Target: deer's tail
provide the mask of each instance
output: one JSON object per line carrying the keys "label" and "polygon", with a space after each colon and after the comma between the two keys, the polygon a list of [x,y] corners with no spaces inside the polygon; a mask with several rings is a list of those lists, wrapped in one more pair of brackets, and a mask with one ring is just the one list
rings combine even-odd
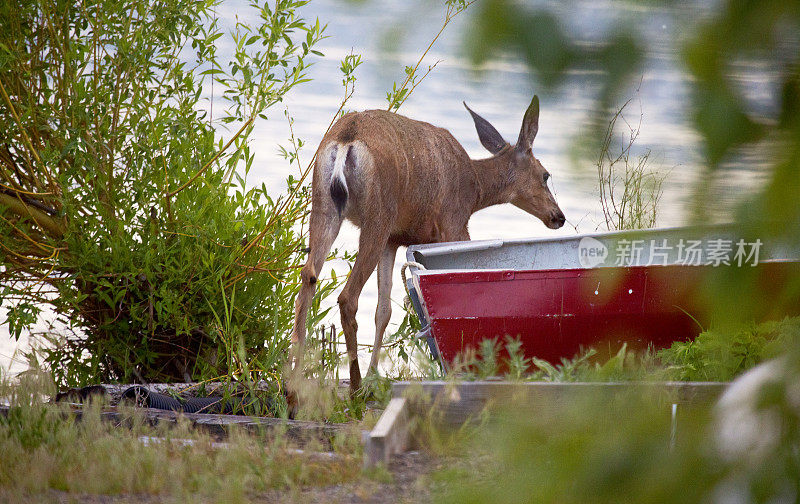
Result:
{"label": "deer's tail", "polygon": [[330,185],[330,194],[340,216],[342,215],[346,207],[349,194],[346,177],[346,171],[353,173],[355,162],[352,145],[339,146],[341,147],[337,150]]}

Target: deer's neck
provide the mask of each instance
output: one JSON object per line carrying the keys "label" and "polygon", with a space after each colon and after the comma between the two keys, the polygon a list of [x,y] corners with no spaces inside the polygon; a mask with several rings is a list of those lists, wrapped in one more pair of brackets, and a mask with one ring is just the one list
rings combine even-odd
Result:
{"label": "deer's neck", "polygon": [[487,159],[471,160],[476,196],[476,201],[473,209],[473,213],[490,206],[510,202],[512,198],[513,177],[507,154],[502,152],[498,155]]}

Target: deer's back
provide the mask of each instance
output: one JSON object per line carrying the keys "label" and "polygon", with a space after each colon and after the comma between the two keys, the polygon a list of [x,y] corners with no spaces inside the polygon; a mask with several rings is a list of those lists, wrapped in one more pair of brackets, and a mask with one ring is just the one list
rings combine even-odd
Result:
{"label": "deer's back", "polygon": [[[346,217],[361,227],[368,220],[386,219],[385,215],[393,216],[391,228],[398,241],[411,243],[437,241],[449,234],[449,229],[465,226],[467,218],[452,210],[472,204],[474,189],[469,182],[472,178],[470,160],[464,149],[447,130],[397,114],[380,110],[372,110],[346,115],[336,122],[321,143],[317,159],[325,159],[327,151],[333,146],[355,145],[358,161],[355,173],[347,173],[347,182],[353,204],[348,209]],[[318,173],[316,183],[323,183],[324,173]]]}

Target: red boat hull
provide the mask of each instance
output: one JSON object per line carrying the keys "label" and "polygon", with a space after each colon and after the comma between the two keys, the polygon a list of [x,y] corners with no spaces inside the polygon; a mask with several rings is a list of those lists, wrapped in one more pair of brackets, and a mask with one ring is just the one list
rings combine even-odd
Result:
{"label": "red boat hull", "polygon": [[[614,268],[511,271],[461,271],[419,275],[419,287],[428,312],[432,333],[443,361],[450,364],[457,356],[470,348],[477,349],[482,339],[510,337],[520,338],[526,357],[535,356],[555,363],[575,355],[583,347],[607,348],[613,351],[624,342],[640,349],[649,345],[659,348],[668,346],[675,341],[693,338],[710,323],[710,311],[703,292],[714,267],[682,265]],[[768,307],[770,294],[790,278],[798,278],[800,268],[796,262],[759,263],[753,270],[763,288],[764,305]]]}

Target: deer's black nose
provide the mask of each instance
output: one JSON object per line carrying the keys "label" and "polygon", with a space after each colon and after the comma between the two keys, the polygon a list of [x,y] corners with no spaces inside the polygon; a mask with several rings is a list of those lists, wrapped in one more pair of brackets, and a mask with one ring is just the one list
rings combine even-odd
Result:
{"label": "deer's black nose", "polygon": [[551,220],[551,224],[553,228],[559,228],[563,226],[566,220],[564,214],[559,210],[552,214]]}

